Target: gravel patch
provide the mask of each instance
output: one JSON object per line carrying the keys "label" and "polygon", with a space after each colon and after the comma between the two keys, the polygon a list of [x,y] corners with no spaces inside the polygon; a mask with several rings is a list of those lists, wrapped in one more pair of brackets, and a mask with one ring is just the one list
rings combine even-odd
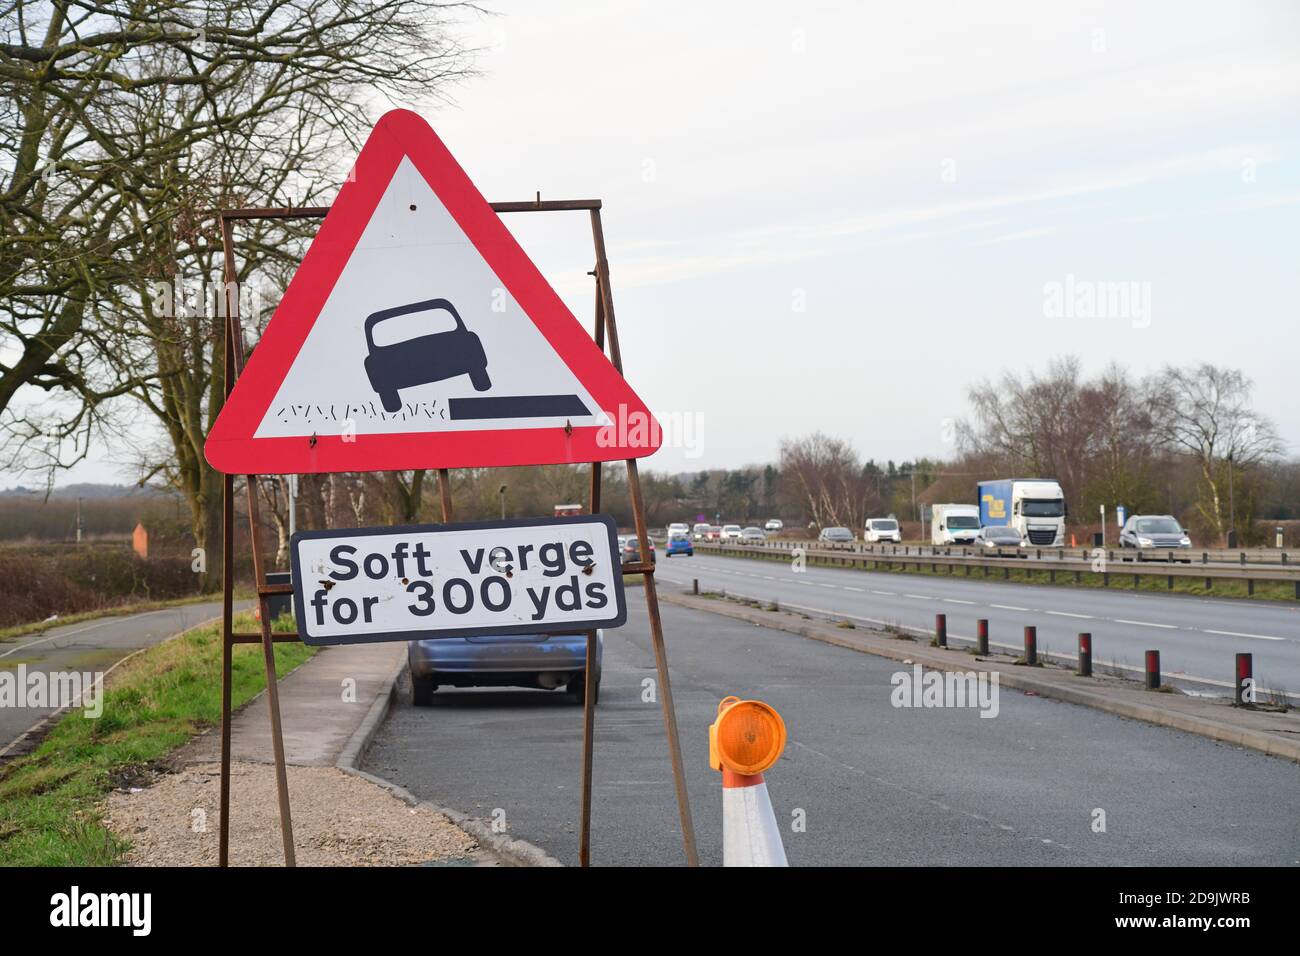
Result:
{"label": "gravel patch", "polygon": [[[428,806],[411,807],[373,783],[332,767],[287,767],[296,861],[301,866],[393,866],[438,863],[494,864],[471,836]],[[219,764],[200,764],[158,777],[154,783],[135,792],[119,790],[109,794],[105,810],[105,825],[132,844],[124,862],[136,866],[211,866],[217,863],[219,819]],[[283,865],[274,765],[235,761],[231,771],[230,863],[237,866]]]}

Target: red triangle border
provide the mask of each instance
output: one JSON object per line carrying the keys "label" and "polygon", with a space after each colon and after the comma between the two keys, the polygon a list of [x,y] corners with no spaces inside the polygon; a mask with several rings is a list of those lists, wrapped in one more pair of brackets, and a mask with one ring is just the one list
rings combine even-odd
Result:
{"label": "red triangle border", "polygon": [[[279,474],[507,466],[607,461],[648,456],[659,448],[661,432],[653,416],[560,299],[427,122],[409,110],[394,110],[380,118],[358,157],[351,177],[345,182],[206,440],[205,457],[218,472],[242,474]],[[400,434],[359,434],[347,442],[342,436],[296,437],[253,437],[403,158],[408,157],[540,332],[614,423],[612,427],[574,426],[569,433],[558,427]],[[648,437],[644,444],[628,445],[623,438],[632,434]]]}

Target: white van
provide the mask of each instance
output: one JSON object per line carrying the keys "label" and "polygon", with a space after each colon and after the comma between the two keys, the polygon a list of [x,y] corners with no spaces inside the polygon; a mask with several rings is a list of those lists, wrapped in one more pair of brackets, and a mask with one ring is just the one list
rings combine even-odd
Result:
{"label": "white van", "polygon": [[892,518],[873,518],[867,520],[864,531],[863,541],[867,543],[892,542],[901,544],[901,530],[896,519]]}
{"label": "white van", "polygon": [[932,508],[932,522],[931,527],[932,545],[972,544],[980,529],[980,510],[978,505],[968,504],[934,504]]}

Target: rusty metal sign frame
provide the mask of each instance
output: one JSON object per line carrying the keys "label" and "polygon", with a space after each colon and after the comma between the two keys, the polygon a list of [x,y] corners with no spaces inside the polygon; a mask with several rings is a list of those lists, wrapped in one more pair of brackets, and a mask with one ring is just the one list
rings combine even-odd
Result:
{"label": "rusty metal sign frame", "polygon": [[[222,672],[219,866],[229,866],[229,831],[233,646],[244,643],[260,643],[263,649],[282,841],[286,866],[296,865],[273,644],[300,640],[298,633],[272,633],[267,600],[293,592],[291,585],[268,584],[261,553],[256,473],[246,475],[247,506],[260,627],[258,632],[233,631],[233,588],[234,474],[223,475],[223,575]],[[655,563],[645,561],[650,546],[636,458],[626,459],[629,491],[641,560],[622,569],[622,573],[642,576],[658,678],[660,697],[673,774],[687,866],[699,865],[654,575]],[[233,237],[234,222],[251,220],[324,218],[330,207],[255,207],[220,210],[226,303],[224,338],[225,397],[229,396],[245,363],[243,332],[239,309]],[[596,260],[591,274],[596,281],[594,341],[621,375],[623,370],[602,225],[600,200],[542,201],[539,195],[534,201],[490,203],[494,212],[588,211]],[[595,702],[593,682],[585,680],[579,859],[582,866],[589,866]],[[436,470],[443,522],[454,521],[448,468]],[[602,462],[591,462],[589,514],[600,514]],[[586,674],[594,669],[597,634],[594,630],[586,632]]]}

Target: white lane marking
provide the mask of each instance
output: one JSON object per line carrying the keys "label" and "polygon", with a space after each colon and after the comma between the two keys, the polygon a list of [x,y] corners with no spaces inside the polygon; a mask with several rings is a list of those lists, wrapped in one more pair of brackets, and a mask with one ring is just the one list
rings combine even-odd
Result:
{"label": "white lane marking", "polygon": [[817,586],[825,588],[834,589],[838,589],[838,586],[836,585],[822,583],[818,583]]}
{"label": "white lane marking", "polygon": [[[788,608],[825,615],[833,620],[846,619],[865,622],[881,626],[891,626],[921,635],[931,634],[930,628],[907,625],[896,622],[821,608],[791,604],[783,604]],[[1214,678],[1178,673],[1185,679],[1196,683],[1231,689],[1234,684]],[[1237,636],[1278,641],[1287,639],[1273,636],[1210,630],[1202,632],[1231,636]],[[1120,663],[1112,658],[1106,666],[1137,675],[1143,674],[1143,668]],[[1071,656],[1040,649],[1040,656],[1070,663],[1075,659]],[[990,640],[990,646],[1017,653],[1022,650],[1020,645]],[[1179,629],[1177,625],[1164,625],[1141,622],[1106,619],[1118,623],[1127,623],[1173,629]],[[949,631],[948,638],[952,640],[974,643],[974,637]],[[1262,688],[1257,688],[1260,692],[1277,696],[1281,691]],[[989,605],[1014,610],[1030,610],[1014,606]],[[1086,615],[1070,615],[1066,612],[1047,612],[1049,614],[1056,613],[1068,616],[1091,617]],[[877,594],[894,595],[896,592],[872,591]],[[1200,631],[1201,629],[1186,627],[1187,631]],[[667,576],[661,575],[661,580],[673,580]],[[673,581],[685,585],[687,581]],[[1226,604],[1223,606],[1234,607],[1238,605]],[[848,590],[863,590],[849,587]],[[1171,675],[1175,672],[1164,672]],[[775,578],[771,580],[786,580]]]}
{"label": "white lane marking", "polygon": [[1284,638],[1276,636],[1218,630],[1210,630],[1206,629],[1205,633],[1227,636],[1239,637],[1277,641],[1282,641]]}
{"label": "white lane marking", "polygon": [[[1184,625],[1164,624],[1124,619],[1108,619],[1115,623],[1164,629],[1196,631],[1227,636],[1266,640],[1285,641],[1285,638],[1269,635],[1201,629]],[[722,573],[780,582],[789,579],[763,575],[754,575],[728,569],[716,568]],[[1049,610],[1044,610],[1047,615],[1087,620],[1095,619],[1095,615]],[[1025,607],[992,603],[988,607],[1027,613],[1033,609]],[[974,605],[980,602],[948,598],[939,598],[947,603]],[[898,596],[897,592],[871,589],[871,593],[884,596]],[[925,600],[935,600],[931,597],[904,593],[904,597]],[[842,585],[839,589],[864,593],[865,589]],[[1204,604],[1237,607],[1224,602],[1200,601]],[[833,588],[837,586],[819,583],[815,586]],[[812,586],[814,582],[798,581],[796,583]],[[1,656],[13,653],[14,648]],[[1287,608],[1294,612],[1300,609]]]}
{"label": "white lane marking", "polygon": [[930,601],[934,599],[931,597],[926,595],[922,595],[906,593],[903,596],[907,598]]}
{"label": "white lane marking", "polygon": [[50,635],[45,637],[18,645],[0,654],[0,658],[7,657],[19,650],[39,645],[50,641],[73,636],[100,627],[115,623],[125,623],[146,616],[165,612],[175,608],[164,608],[127,616],[115,616],[68,632]]}

